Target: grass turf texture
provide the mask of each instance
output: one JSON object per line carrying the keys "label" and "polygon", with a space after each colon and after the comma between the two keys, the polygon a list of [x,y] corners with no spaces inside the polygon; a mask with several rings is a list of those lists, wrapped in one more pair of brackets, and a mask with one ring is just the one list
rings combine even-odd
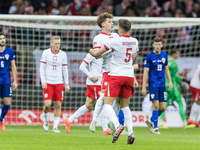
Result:
{"label": "grass turf texture", "polygon": [[67,134],[64,126],[60,126],[59,129],[62,133],[55,133],[52,131],[52,127],[51,125],[48,132],[44,131],[42,126],[6,126],[6,131],[0,131],[0,149],[3,150],[64,150],[62,149],[69,150],[131,150],[129,149],[138,150],[199,150],[200,148],[199,135],[200,137],[200,128],[188,129],[176,128],[164,129],[160,129],[161,134],[159,135],[151,134],[148,130],[148,128],[134,128],[134,132],[136,137],[136,142],[132,145],[126,145],[127,135],[120,135],[119,139],[116,143],[112,144],[112,135],[106,136],[102,135],[102,130],[99,126],[94,134],[89,131],[88,127],[71,127],[70,134]]}

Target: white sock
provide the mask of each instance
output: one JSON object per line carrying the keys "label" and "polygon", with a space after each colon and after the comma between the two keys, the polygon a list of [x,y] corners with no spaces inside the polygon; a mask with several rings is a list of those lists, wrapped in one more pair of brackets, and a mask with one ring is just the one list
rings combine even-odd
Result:
{"label": "white sock", "polygon": [[196,123],[198,116],[198,104],[195,103],[197,102],[194,102],[191,109],[190,117],[189,118]]}
{"label": "white sock", "polygon": [[197,114],[197,121],[196,119],[197,122],[195,123],[200,123],[200,105],[196,104],[198,105]]}
{"label": "white sock", "polygon": [[105,112],[107,116],[114,125],[115,126],[115,130],[119,125],[119,122],[117,117],[113,109],[112,110],[112,106],[108,104],[104,104],[103,109]]}
{"label": "white sock", "polygon": [[53,128],[56,128],[57,129],[60,122],[60,117],[54,117],[54,124]]}
{"label": "white sock", "polygon": [[104,93],[100,93],[100,96],[96,103],[93,114],[93,119],[91,120],[96,121],[97,121],[98,117],[100,114],[103,108],[104,97]]}
{"label": "white sock", "polygon": [[105,111],[102,110],[99,116],[100,118],[101,123],[103,131],[106,131],[108,127],[107,124],[107,117]]}
{"label": "white sock", "polygon": [[128,136],[129,136],[133,133],[132,122],[132,115],[130,110],[129,107],[124,107],[126,108],[121,108],[122,112],[123,111],[126,123],[126,125],[128,129]]}
{"label": "white sock", "polygon": [[84,105],[80,107],[73,115],[69,117],[68,121],[71,122],[72,122],[76,119],[85,114],[89,109]]}
{"label": "white sock", "polygon": [[120,108],[120,102],[118,97],[117,97],[114,102],[112,106],[112,108],[115,112],[117,116],[118,115]]}
{"label": "white sock", "polygon": [[47,113],[44,112],[44,121],[49,121],[49,112]]}

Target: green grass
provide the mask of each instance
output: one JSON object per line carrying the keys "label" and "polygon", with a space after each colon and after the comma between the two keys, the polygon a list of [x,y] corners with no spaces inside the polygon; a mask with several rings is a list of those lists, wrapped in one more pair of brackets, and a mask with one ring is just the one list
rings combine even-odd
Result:
{"label": "green grass", "polygon": [[98,126],[96,133],[91,133],[87,127],[71,127],[70,135],[66,133],[64,126],[58,127],[62,133],[58,134],[52,132],[52,126],[48,132],[46,132],[43,130],[42,126],[6,126],[6,131],[0,131],[0,149],[3,150],[126,150],[130,149],[137,150],[199,150],[200,148],[200,141],[199,143],[200,132],[198,128],[190,129],[175,128],[165,129],[160,130],[161,134],[159,135],[155,135],[150,133],[147,128],[134,128],[134,132],[136,137],[136,142],[132,145],[126,145],[127,135],[121,135],[119,139],[116,143],[112,144],[112,135],[104,136],[102,133],[102,129]]}

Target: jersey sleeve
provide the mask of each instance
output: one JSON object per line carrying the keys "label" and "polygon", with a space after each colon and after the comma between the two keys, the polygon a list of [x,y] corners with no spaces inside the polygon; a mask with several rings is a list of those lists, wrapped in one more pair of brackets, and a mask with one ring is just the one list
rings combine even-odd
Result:
{"label": "jersey sleeve", "polygon": [[138,40],[134,38],[135,40],[136,46],[135,47],[135,51],[134,49],[132,53],[135,54],[139,52],[139,47]]}
{"label": "jersey sleeve", "polygon": [[64,60],[62,65],[63,71],[63,76],[65,84],[69,84],[69,78],[68,80],[69,77],[68,72],[68,68],[67,64],[68,66],[67,61],[67,56],[68,55],[64,54]]}
{"label": "jersey sleeve", "polygon": [[100,40],[96,35],[93,41],[93,49],[100,49],[101,48],[101,44]]}
{"label": "jersey sleeve", "polygon": [[144,61],[144,67],[150,68],[148,67],[150,67],[150,59],[149,55],[147,55]]}
{"label": "jersey sleeve", "polygon": [[113,39],[111,39],[108,43],[103,46],[107,49],[105,50],[109,50],[114,49],[114,48],[117,44],[117,40]]}
{"label": "jersey sleeve", "polygon": [[10,60],[15,60],[15,56],[14,51],[15,50],[11,49],[10,54]]}
{"label": "jersey sleeve", "polygon": [[165,60],[164,66],[167,66],[168,64],[168,56],[166,52],[166,58],[165,56],[166,62]]}
{"label": "jersey sleeve", "polygon": [[95,59],[90,53],[88,53],[83,61],[84,62],[88,65]]}
{"label": "jersey sleeve", "polygon": [[44,50],[41,57],[40,63],[45,63],[46,65],[46,55]]}

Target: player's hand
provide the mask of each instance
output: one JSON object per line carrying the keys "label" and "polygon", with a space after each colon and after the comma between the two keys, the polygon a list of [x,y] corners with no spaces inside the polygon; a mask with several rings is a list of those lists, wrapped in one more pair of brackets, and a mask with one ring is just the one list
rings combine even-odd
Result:
{"label": "player's hand", "polygon": [[17,82],[13,82],[12,85],[13,90],[15,90],[17,87]]}
{"label": "player's hand", "polygon": [[94,82],[96,82],[100,79],[99,78],[98,76],[94,76],[90,79]]}
{"label": "player's hand", "polygon": [[173,87],[173,86],[172,82],[169,82],[169,89],[170,91]]}
{"label": "player's hand", "polygon": [[134,70],[135,70],[139,69],[139,65],[138,64],[134,64],[133,66]]}
{"label": "player's hand", "polygon": [[47,88],[47,84],[46,83],[42,83],[42,88],[46,90]]}
{"label": "player's hand", "polygon": [[146,88],[142,88],[142,95],[145,96],[147,95],[147,91]]}
{"label": "player's hand", "polygon": [[68,92],[70,91],[70,88],[68,84],[65,84],[65,91]]}
{"label": "player's hand", "polygon": [[139,87],[139,85],[137,81],[138,80],[134,80],[134,87]]}
{"label": "player's hand", "polygon": [[138,54],[139,53],[136,53],[132,55],[133,60],[135,60],[137,58]]}

